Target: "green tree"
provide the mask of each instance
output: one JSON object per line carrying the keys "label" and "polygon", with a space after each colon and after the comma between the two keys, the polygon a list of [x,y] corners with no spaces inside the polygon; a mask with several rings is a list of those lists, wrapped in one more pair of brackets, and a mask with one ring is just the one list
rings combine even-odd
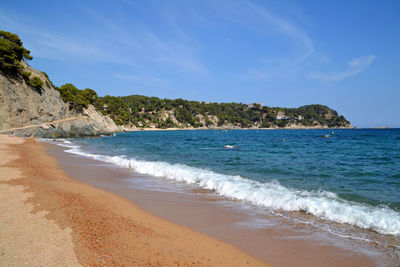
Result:
{"label": "green tree", "polygon": [[84,90],[77,89],[72,83],[68,83],[56,88],[60,93],[60,95],[64,102],[70,102],[70,109],[75,109],[79,111],[83,110],[83,108],[87,108],[90,103],[100,110],[102,104],[98,97],[97,93],[93,90],[88,88]]}
{"label": "green tree", "polygon": [[18,35],[8,32],[4,31],[0,31],[0,68],[3,72],[14,75],[18,74],[22,69],[21,60],[24,59],[28,60],[32,60],[32,56],[30,55],[30,51],[24,48],[23,44]]}

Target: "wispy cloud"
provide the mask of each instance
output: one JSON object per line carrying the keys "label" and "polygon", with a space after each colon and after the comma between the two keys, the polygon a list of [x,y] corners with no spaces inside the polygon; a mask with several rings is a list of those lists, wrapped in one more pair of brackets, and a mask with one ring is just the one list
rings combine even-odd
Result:
{"label": "wispy cloud", "polygon": [[293,63],[299,63],[305,60],[312,54],[314,50],[313,43],[306,33],[299,27],[295,24],[286,19],[283,18],[251,2],[248,2],[249,7],[253,10],[254,13],[259,15],[267,21],[275,26],[277,30],[289,36],[293,39],[302,43],[305,48],[305,52],[301,55],[296,58]]}
{"label": "wispy cloud", "polygon": [[76,35],[72,36],[67,33],[61,34],[30,23],[22,18],[15,16],[11,17],[4,14],[0,14],[0,20],[9,30],[24,36],[24,42],[26,47],[31,50],[34,57],[38,57],[55,60],[68,61],[83,61],[96,62],[111,63],[129,65],[133,65],[131,61],[114,49],[110,49],[109,43],[101,39],[97,40],[90,39],[84,36],[80,36]]}
{"label": "wispy cloud", "polygon": [[324,82],[337,82],[342,80],[356,75],[362,72],[374,61],[376,57],[373,55],[368,55],[366,56],[360,57],[355,59],[348,63],[348,66],[346,70],[341,72],[338,72],[327,74],[315,72],[311,73],[307,75],[307,78],[310,79],[318,80]]}
{"label": "wispy cloud", "polygon": [[303,64],[293,64],[289,62],[284,61],[276,63],[268,61],[262,65],[255,68],[250,68],[242,75],[240,74],[235,76],[242,78],[241,79],[254,81],[261,82],[265,82],[275,80],[283,80],[288,81],[297,79],[307,66]]}
{"label": "wispy cloud", "polygon": [[66,30],[62,32],[48,29],[30,22],[21,17],[9,15],[0,11],[0,24],[8,25],[9,30],[23,35],[27,47],[32,50],[32,54],[36,57],[62,61],[75,61],[98,62],[132,66],[142,69],[163,68],[173,72],[179,72],[197,76],[203,76],[209,73],[207,66],[198,55],[197,45],[176,24],[170,35],[161,36],[145,25],[139,22],[133,26],[129,27],[99,13],[94,8],[89,8],[84,4],[79,4],[75,6],[93,22],[96,26],[101,25],[101,31],[88,25],[69,34]]}
{"label": "wispy cloud", "polygon": [[190,46],[184,43],[179,42],[175,41],[166,41],[161,39],[156,35],[151,32],[148,32],[143,35],[143,42],[147,43],[147,47],[150,56],[151,55],[150,59],[154,62],[158,62],[159,64],[163,64],[173,68],[177,68],[182,71],[202,76],[203,75],[207,75],[209,71],[206,65],[196,55],[196,51]]}
{"label": "wispy cloud", "polygon": [[[173,71],[177,71],[197,76],[203,76],[209,73],[207,66],[198,55],[197,46],[194,39],[189,36],[175,21],[174,14],[167,14],[162,9],[153,11],[168,24],[167,29],[169,33],[168,35],[157,33],[157,28],[155,29],[139,21],[131,20],[131,27],[127,27],[118,23],[114,18],[105,17],[103,14],[97,13],[95,9],[89,8],[85,5],[79,5],[80,9],[102,25],[107,31],[106,39],[113,40],[117,43],[114,47],[131,51],[130,52],[131,61],[138,62],[146,68],[159,67],[163,67]],[[136,4],[131,2],[126,2],[127,5],[133,8],[138,8]]]}
{"label": "wispy cloud", "polygon": [[170,85],[169,81],[160,78],[149,74],[141,74],[113,73],[112,76],[117,79],[129,81],[135,84],[136,84],[143,86],[168,86]]}
{"label": "wispy cloud", "polygon": [[[289,39],[291,41],[286,41],[287,46],[286,51],[281,48],[282,52],[274,55],[266,55],[260,54],[259,57],[261,63],[250,66],[240,73],[235,75],[237,78],[262,82],[269,81],[276,78],[283,79],[291,79],[296,76],[298,76],[298,72],[302,70],[305,62],[314,52],[314,45],[312,40],[300,24],[289,19],[284,16],[286,10],[284,6],[280,6],[279,12],[273,11],[264,5],[262,6],[251,1],[238,2],[230,1],[215,4],[221,12],[221,16],[232,22],[246,27],[251,31],[256,33],[262,38],[272,36],[281,40],[285,40]],[[271,35],[276,32],[278,36]]]}

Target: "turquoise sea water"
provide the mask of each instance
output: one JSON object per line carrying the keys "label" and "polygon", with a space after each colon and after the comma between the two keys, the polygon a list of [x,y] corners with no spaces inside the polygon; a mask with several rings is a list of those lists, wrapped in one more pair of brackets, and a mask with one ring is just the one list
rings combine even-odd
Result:
{"label": "turquoise sea water", "polygon": [[[324,220],[346,224],[365,229],[369,229],[381,234],[400,237],[400,129],[375,130],[371,129],[336,129],[334,130],[227,130],[159,131],[122,133],[109,137],[69,140],[65,145],[71,147],[70,152],[128,167],[140,173],[191,184],[212,190],[225,197],[236,199],[270,210],[302,211]],[[322,137],[329,134],[328,138]]]}

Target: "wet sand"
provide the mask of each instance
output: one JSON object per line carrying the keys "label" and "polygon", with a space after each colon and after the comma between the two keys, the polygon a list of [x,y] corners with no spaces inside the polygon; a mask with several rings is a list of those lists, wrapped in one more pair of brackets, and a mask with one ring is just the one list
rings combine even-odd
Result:
{"label": "wet sand", "polygon": [[[7,266],[122,266],[266,266],[266,264],[230,245],[213,238],[165,220],[144,211],[129,201],[116,195],[71,179],[59,166],[58,162],[52,157],[46,154],[45,145],[28,138],[24,142],[14,141],[19,139],[0,136],[0,193],[1,197],[0,214],[1,218],[0,245],[0,266]],[[82,168],[83,173],[91,173],[86,169]]]}
{"label": "wet sand", "polygon": [[[246,208],[240,209],[241,203],[221,198],[206,190],[201,190],[151,177],[138,174],[130,170],[116,167],[107,163],[80,157],[64,152],[64,148],[51,144],[46,144],[47,153],[58,160],[61,168],[73,179],[95,186],[123,197],[134,203],[144,210],[178,224],[185,226],[233,245],[261,260],[276,266],[375,266],[373,259],[348,247],[342,247],[329,239],[319,240],[309,229],[305,230],[303,225],[275,220],[258,215]],[[178,191],[173,189],[178,187]]]}

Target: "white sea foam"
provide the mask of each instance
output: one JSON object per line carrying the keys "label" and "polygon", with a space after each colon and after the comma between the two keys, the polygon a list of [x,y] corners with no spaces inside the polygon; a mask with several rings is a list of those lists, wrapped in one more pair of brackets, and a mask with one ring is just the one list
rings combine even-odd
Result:
{"label": "white sea foam", "polygon": [[217,173],[206,169],[196,168],[180,164],[172,164],[165,162],[155,162],[139,160],[122,156],[114,156],[98,155],[85,152],[78,146],[73,144],[64,142],[60,145],[71,148],[67,152],[114,164],[123,167],[130,168],[139,173],[186,183],[196,185],[206,189],[213,190],[219,194],[226,197],[245,201],[260,206],[276,210],[295,211],[302,211],[324,219],[336,222],[350,224],[361,228],[372,229],[383,234],[400,235],[400,213],[393,210],[387,207],[373,207],[343,200],[334,193],[322,190],[316,191],[309,191],[290,189],[283,186],[277,181],[263,183],[245,178],[237,175],[236,176]]}
{"label": "white sea foam", "polygon": [[54,143],[62,146],[64,144],[73,144],[72,142],[63,138],[54,139],[50,138],[38,138],[37,140],[42,142],[49,143]]}

